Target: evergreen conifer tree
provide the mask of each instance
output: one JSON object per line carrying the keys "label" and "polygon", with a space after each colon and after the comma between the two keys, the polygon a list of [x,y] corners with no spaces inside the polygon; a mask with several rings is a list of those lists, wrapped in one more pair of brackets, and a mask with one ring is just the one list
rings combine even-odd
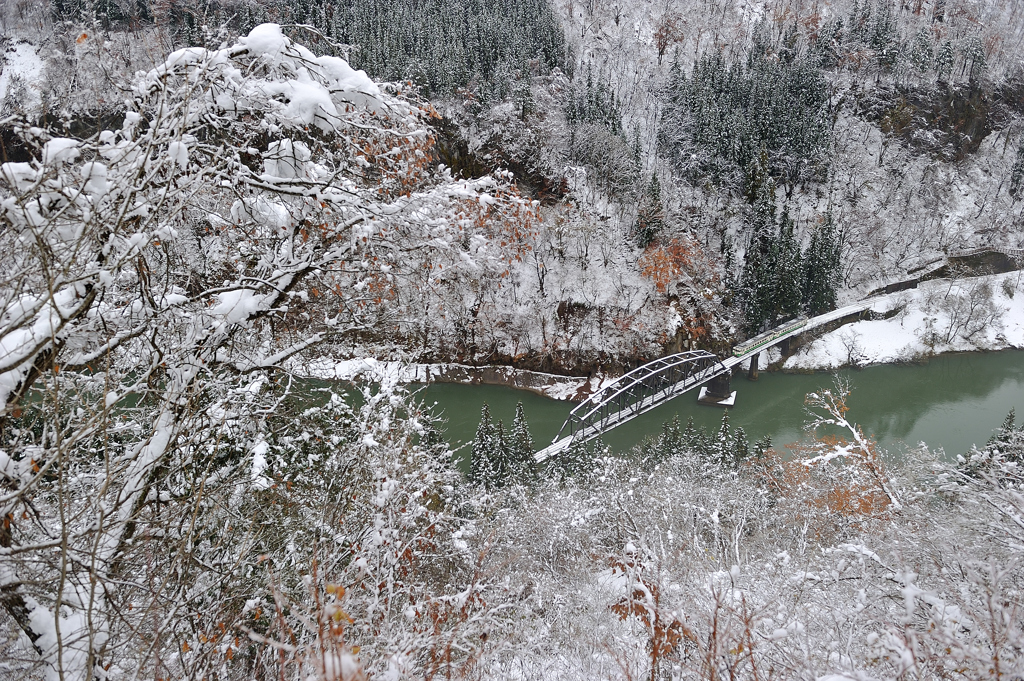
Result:
{"label": "evergreen conifer tree", "polygon": [[1015,420],[1015,408],[1011,407],[1000,427],[987,441],[987,446],[993,446],[1008,442],[1021,430],[1016,427]]}
{"label": "evergreen conifer tree", "polygon": [[494,427],[494,446],[491,456],[491,477],[490,486],[497,488],[503,487],[509,483],[513,474],[513,470],[507,435],[502,421],[498,420]]}
{"label": "evergreen conifer tree", "polygon": [[567,449],[556,457],[551,467],[557,478],[563,481],[585,473],[593,468],[593,456],[587,444],[579,438],[574,438]]}
{"label": "evergreen conifer tree", "polygon": [[536,475],[536,469],[534,455],[534,447],[522,402],[518,402],[508,443],[511,476],[518,482],[530,482]]}
{"label": "evergreen conifer tree", "polygon": [[692,416],[688,418],[687,424],[681,435],[681,446],[683,450],[697,454],[701,444],[701,438],[700,434],[696,428]]}
{"label": "evergreen conifer tree", "polygon": [[470,465],[470,477],[473,482],[489,487],[493,485],[495,477],[494,454],[498,445],[498,437],[497,430],[491,419],[489,406],[486,402],[482,405],[481,418],[472,445]]}
{"label": "evergreen conifer tree", "polygon": [[735,250],[733,240],[731,235],[727,233],[722,237],[721,248],[723,259],[724,278],[722,283],[727,291],[736,288],[737,282],[736,261]]}
{"label": "evergreen conifer tree", "polygon": [[937,75],[938,81],[948,81],[955,63],[955,52],[953,44],[950,40],[946,40],[941,45],[935,59],[935,68]]}
{"label": "evergreen conifer tree", "polygon": [[710,453],[710,461],[718,465],[727,465],[731,463],[734,457],[735,447],[735,441],[730,428],[728,411],[726,410],[723,415],[721,425],[711,442]]}
{"label": "evergreen conifer tree", "polygon": [[772,448],[772,442],[770,434],[765,436],[755,441],[752,450],[752,456],[756,459],[762,458],[768,450]]}
{"label": "evergreen conifer tree", "polygon": [[934,50],[930,32],[925,29],[919,29],[915,35],[910,54],[910,60],[913,65],[919,72],[923,73],[929,70],[932,66],[934,59]]}
{"label": "evergreen conifer tree", "polygon": [[644,188],[633,232],[635,241],[638,247],[645,248],[656,240],[664,225],[664,208],[662,202],[660,184],[656,173],[652,173],[650,183]]}
{"label": "evergreen conifer tree", "polygon": [[963,49],[963,55],[965,66],[967,70],[969,78],[972,82],[978,79],[983,72],[987,65],[984,47],[982,42],[979,36],[975,35],[966,40]]}
{"label": "evergreen conifer tree", "polygon": [[631,143],[631,151],[633,164],[638,177],[639,177],[643,166],[642,161],[642,151],[639,126],[635,123],[632,128]]}
{"label": "evergreen conifer tree", "polygon": [[790,192],[801,181],[824,178],[830,156],[826,152],[832,142],[833,121],[828,83],[818,64],[820,57],[800,53],[792,30],[779,45],[765,23],[756,29],[753,43],[746,60],[729,66],[721,52],[699,56],[690,76],[671,74],[659,138],[660,145],[675,164],[678,171],[696,181],[709,181],[743,191],[754,203],[763,174],[769,174],[784,181]]}
{"label": "evergreen conifer tree", "polygon": [[840,274],[840,245],[831,214],[827,213],[824,220],[813,232],[810,243],[803,259],[803,303],[808,314],[813,315],[821,314],[836,308],[836,295]]}
{"label": "evergreen conifer tree", "polygon": [[1015,159],[1011,170],[1009,190],[1010,195],[1016,197],[1024,179],[1024,140],[1023,138],[1017,148]]}
{"label": "evergreen conifer tree", "polygon": [[731,464],[734,468],[750,456],[750,448],[748,439],[742,427],[737,427],[733,434],[733,448],[732,453]]}
{"label": "evergreen conifer tree", "polygon": [[775,184],[771,177],[767,177],[761,186],[753,210],[750,241],[744,259],[740,296],[748,332],[757,333],[767,324],[774,321],[777,309],[777,301],[779,246],[775,228]]}
{"label": "evergreen conifer tree", "polygon": [[802,265],[801,251],[794,234],[794,222],[789,216],[788,207],[783,210],[779,225],[778,256],[776,271],[776,292],[775,299],[777,303],[776,316],[792,316],[800,313],[802,300],[804,271]]}
{"label": "evergreen conifer tree", "polygon": [[662,432],[655,446],[652,459],[655,464],[660,463],[677,454],[682,450],[683,442],[683,433],[680,427],[678,414],[670,421],[663,422]]}

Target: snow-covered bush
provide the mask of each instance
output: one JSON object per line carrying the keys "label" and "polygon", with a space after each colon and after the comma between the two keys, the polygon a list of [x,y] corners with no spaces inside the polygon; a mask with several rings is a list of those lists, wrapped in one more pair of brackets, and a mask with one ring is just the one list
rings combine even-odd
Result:
{"label": "snow-covered bush", "polygon": [[[926,463],[934,458],[923,448],[913,453],[921,463],[881,470],[872,445],[858,435],[846,412],[843,391],[819,391],[811,403],[820,413],[819,425],[846,429],[849,442],[820,437],[805,444],[816,458],[784,462],[809,474],[783,488],[764,466],[709,467],[707,459],[679,449],[645,472],[635,461],[601,460],[595,475],[540,487],[533,498],[508,500],[487,534],[492,570],[508,564],[509,586],[526,594],[520,606],[530,617],[516,629],[517,656],[487,662],[493,678],[753,679],[766,677],[856,679],[972,677],[1010,679],[1024,671],[1021,584],[1021,500],[1018,484],[966,477],[945,465]],[[857,503],[857,494],[835,495],[852,482],[889,503]],[[846,458],[847,472],[837,467]]]}

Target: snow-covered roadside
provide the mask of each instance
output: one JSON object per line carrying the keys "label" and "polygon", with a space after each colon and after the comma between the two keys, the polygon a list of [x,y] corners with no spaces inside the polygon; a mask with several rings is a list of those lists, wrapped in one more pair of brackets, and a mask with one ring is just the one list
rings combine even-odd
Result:
{"label": "snow-covered roadside", "polygon": [[903,309],[890,319],[857,322],[841,327],[802,347],[783,364],[784,370],[826,370],[849,365],[857,366],[914,361],[928,355],[949,352],[1019,348],[1024,347],[1024,285],[1020,271],[1011,273],[957,280],[943,279],[922,283],[918,289],[878,297],[872,308],[877,312]]}

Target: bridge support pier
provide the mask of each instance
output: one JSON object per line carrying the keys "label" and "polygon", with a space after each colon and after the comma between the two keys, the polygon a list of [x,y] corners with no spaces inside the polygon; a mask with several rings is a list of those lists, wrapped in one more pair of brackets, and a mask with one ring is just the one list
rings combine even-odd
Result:
{"label": "bridge support pier", "polygon": [[751,355],[748,373],[748,380],[755,381],[759,379],[759,360],[760,352]]}
{"label": "bridge support pier", "polygon": [[731,390],[731,371],[711,379],[705,386],[701,387],[698,399],[698,403],[714,406],[733,406],[735,402],[736,391]]}

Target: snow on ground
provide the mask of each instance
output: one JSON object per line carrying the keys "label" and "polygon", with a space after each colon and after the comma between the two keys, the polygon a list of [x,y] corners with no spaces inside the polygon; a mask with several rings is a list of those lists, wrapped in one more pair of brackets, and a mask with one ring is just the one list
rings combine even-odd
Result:
{"label": "snow on ground", "polygon": [[613,379],[602,375],[589,378],[564,376],[524,370],[506,366],[484,366],[480,367],[456,364],[429,364],[383,361],[368,357],[340,360],[325,358],[315,360],[303,366],[295,367],[296,371],[303,375],[324,380],[362,380],[385,383],[414,383],[449,382],[471,384],[498,384],[528,390],[556,400],[579,400],[584,396],[598,390]]}
{"label": "snow on ground", "polygon": [[326,380],[351,380],[363,378],[373,381],[384,381],[404,383],[427,381],[426,369],[427,365],[388,361],[383,361],[368,357],[342,360],[327,358],[314,360],[300,370],[301,373],[310,377]]}
{"label": "snow on ground", "polygon": [[927,355],[948,352],[1024,348],[1024,291],[1021,272],[958,280],[941,279],[923,283],[918,289],[879,297],[871,308],[878,313],[901,310],[890,319],[858,322],[844,326],[803,347],[785,362],[783,368],[789,370],[826,370],[848,365],[856,366],[914,361]]}
{"label": "snow on ground", "polygon": [[[44,74],[44,65],[37,53],[35,47],[27,43],[20,43],[6,52],[0,76],[0,107],[6,104],[16,110],[29,111],[37,107],[41,102],[37,85],[42,82]],[[6,101],[9,94],[18,99],[10,102]],[[17,83],[25,87],[11,87],[12,82]]]}

